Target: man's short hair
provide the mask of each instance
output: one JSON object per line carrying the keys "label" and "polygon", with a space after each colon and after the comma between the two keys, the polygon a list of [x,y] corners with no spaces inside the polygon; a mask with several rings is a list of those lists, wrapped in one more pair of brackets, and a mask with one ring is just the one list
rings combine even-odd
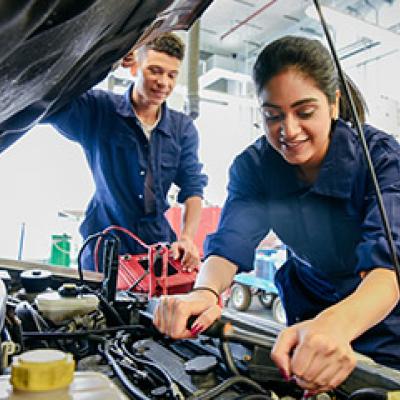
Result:
{"label": "man's short hair", "polygon": [[185,46],[182,40],[174,33],[168,32],[169,33],[164,33],[154,39],[140,48],[139,47],[138,52],[139,58],[142,51],[152,50],[164,53],[168,55],[176,58],[182,61],[184,57],[185,51]]}

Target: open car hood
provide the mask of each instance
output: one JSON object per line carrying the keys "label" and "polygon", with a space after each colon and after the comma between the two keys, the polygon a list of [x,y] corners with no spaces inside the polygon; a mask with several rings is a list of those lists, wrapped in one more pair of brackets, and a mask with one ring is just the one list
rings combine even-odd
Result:
{"label": "open car hood", "polygon": [[138,46],[161,32],[179,29],[188,29],[210,4],[213,0],[118,0],[88,0],[83,2],[72,0],[36,0],[18,1],[0,0],[0,47],[2,51],[0,58],[0,151],[5,149],[45,116],[57,110],[72,98],[84,92],[105,78],[114,63],[121,59],[134,45]]}

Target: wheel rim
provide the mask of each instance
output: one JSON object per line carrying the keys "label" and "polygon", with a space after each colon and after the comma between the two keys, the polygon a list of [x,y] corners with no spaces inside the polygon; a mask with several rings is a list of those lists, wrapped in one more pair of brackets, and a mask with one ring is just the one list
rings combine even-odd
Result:
{"label": "wheel rim", "polygon": [[243,290],[239,287],[237,287],[233,292],[233,304],[234,302],[235,306],[239,306],[239,307],[243,304],[244,298]]}
{"label": "wheel rim", "polygon": [[286,315],[285,311],[281,302],[280,301],[278,305],[276,308],[276,317],[279,323],[284,324],[286,324]]}
{"label": "wheel rim", "polygon": [[264,303],[268,303],[268,304],[272,303],[273,297],[273,295],[265,292],[264,292],[261,294],[262,300]]}

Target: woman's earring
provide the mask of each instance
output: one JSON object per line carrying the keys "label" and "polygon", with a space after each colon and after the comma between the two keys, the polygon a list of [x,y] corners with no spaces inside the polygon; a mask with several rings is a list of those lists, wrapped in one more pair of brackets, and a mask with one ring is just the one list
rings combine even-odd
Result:
{"label": "woman's earring", "polygon": [[337,120],[339,117],[339,106],[335,104],[333,104],[331,110],[332,119]]}

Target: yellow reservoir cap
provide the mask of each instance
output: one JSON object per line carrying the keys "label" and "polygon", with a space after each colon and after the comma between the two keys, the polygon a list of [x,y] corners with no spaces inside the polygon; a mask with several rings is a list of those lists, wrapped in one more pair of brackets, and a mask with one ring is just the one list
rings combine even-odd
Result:
{"label": "yellow reservoir cap", "polygon": [[41,349],[26,352],[14,358],[11,373],[11,383],[14,389],[24,391],[32,392],[56,390],[66,387],[71,384],[74,377],[74,373],[75,363],[71,354],[57,350],[47,349]]}

